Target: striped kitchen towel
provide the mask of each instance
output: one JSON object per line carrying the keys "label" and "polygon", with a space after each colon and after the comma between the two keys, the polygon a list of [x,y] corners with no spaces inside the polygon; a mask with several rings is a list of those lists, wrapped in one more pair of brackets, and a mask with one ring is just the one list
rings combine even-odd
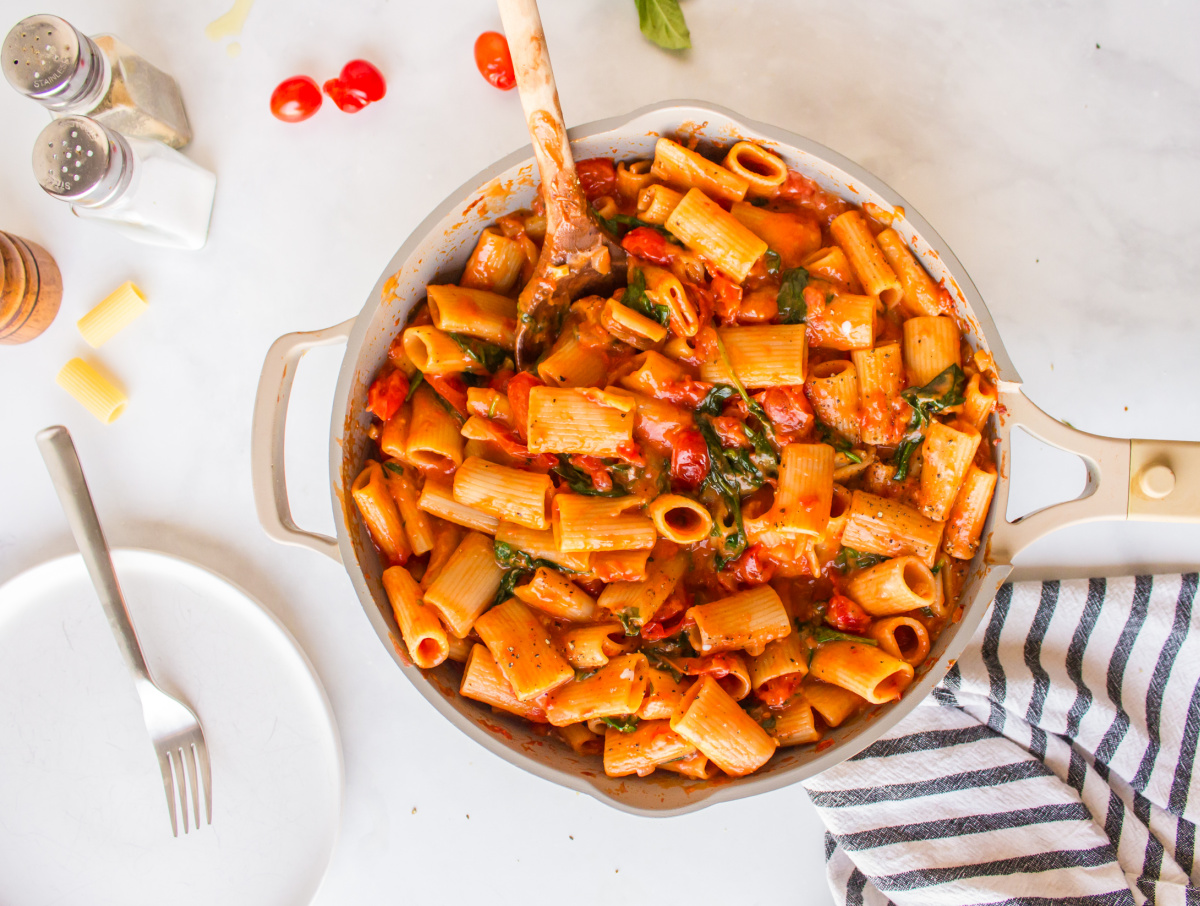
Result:
{"label": "striped kitchen towel", "polygon": [[1195,848],[1200,799],[1195,767],[1200,721],[1200,630],[1194,610],[1198,574],[1017,584],[1002,587],[970,646],[932,696],[896,727],[857,756],[807,782],[807,789],[827,825],[826,852],[829,882],[838,903],[877,906],[996,904],[1159,904],[1200,904]]}

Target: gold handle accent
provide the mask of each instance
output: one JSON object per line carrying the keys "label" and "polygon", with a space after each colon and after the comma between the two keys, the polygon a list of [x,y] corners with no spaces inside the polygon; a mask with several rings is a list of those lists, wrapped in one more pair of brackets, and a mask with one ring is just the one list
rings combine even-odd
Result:
{"label": "gold handle accent", "polygon": [[1140,520],[1200,522],[1200,443],[1192,442],[1147,440],[1135,439],[1130,442],[1130,480],[1128,500],[1128,518]]}

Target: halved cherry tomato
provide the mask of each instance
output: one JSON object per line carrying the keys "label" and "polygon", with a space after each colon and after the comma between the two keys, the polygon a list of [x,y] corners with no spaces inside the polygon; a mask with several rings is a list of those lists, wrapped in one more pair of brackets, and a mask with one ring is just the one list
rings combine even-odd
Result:
{"label": "halved cherry tomato", "polygon": [[587,455],[573,455],[568,459],[572,465],[588,474],[593,486],[597,491],[606,492],[613,488],[613,481],[612,474],[599,457]]}
{"label": "halved cherry tomato", "polygon": [[320,88],[314,80],[307,76],[294,76],[283,81],[273,90],[270,101],[271,111],[275,117],[285,122],[300,122],[309,118],[321,107],[323,100]]}
{"label": "halved cherry tomato", "polygon": [[825,621],[839,630],[850,633],[863,633],[869,626],[871,618],[859,604],[846,596],[835,594],[830,600],[825,613]]}
{"label": "halved cherry tomato", "polygon": [[761,405],[777,431],[798,435],[807,435],[814,428],[814,416],[811,404],[802,385],[789,385],[770,388],[752,397]]}
{"label": "halved cherry tomato", "polygon": [[712,278],[711,287],[715,311],[724,326],[734,326],[737,322],[737,316],[741,306],[743,292],[742,287],[722,275],[718,274]]}
{"label": "halved cherry tomato", "polygon": [[435,374],[425,373],[424,379],[439,396],[449,404],[461,415],[465,418],[469,416],[467,408],[467,390],[466,385],[461,376],[454,374]]}
{"label": "halved cherry tomato", "polygon": [[588,201],[592,201],[603,196],[614,196],[616,192],[616,178],[614,165],[611,158],[592,158],[576,162],[576,171],[585,195]]}
{"label": "halved cherry tomato", "polygon": [[755,692],[756,696],[770,708],[781,708],[793,697],[800,686],[803,676],[800,672],[775,677],[763,683]]}
{"label": "halved cherry tomato", "polygon": [[368,389],[367,409],[384,422],[389,421],[403,404],[409,391],[410,383],[406,375],[398,369],[393,369],[377,378]]}
{"label": "halved cherry tomato", "polygon": [[348,113],[355,113],[366,107],[370,102],[365,93],[357,89],[351,88],[344,84],[339,77],[325,81],[323,87],[325,92],[342,111]]}
{"label": "halved cherry tomato", "polygon": [[474,46],[475,61],[480,72],[487,81],[495,87],[502,90],[510,90],[515,86],[516,82],[514,69],[507,41],[503,35],[493,31],[489,31],[481,34],[477,39]]}
{"label": "halved cherry tomato", "polygon": [[544,386],[544,382],[529,372],[519,372],[509,380],[506,391],[509,402],[513,412],[513,419],[518,433],[522,439],[527,439],[527,426],[530,389],[537,386]]}
{"label": "halved cherry tomato", "polygon": [[697,490],[709,473],[710,462],[707,444],[698,430],[694,428],[676,429],[667,436],[671,446],[671,457],[670,476],[673,484],[687,490]]}
{"label": "halved cherry tomato", "polygon": [[655,613],[652,619],[646,622],[642,627],[640,633],[642,638],[647,641],[657,641],[677,634],[681,629],[686,618],[689,601],[681,586],[677,586],[671,596]]}
{"label": "halved cherry tomato", "polygon": [[360,59],[350,60],[342,69],[339,78],[347,88],[360,92],[365,96],[368,102],[375,102],[380,100],[386,95],[386,83],[382,73],[378,68],[368,61]]}
{"label": "halved cherry tomato", "polygon": [[637,227],[625,235],[621,242],[622,247],[630,254],[661,265],[669,265],[674,257],[664,236],[658,231],[648,227]]}

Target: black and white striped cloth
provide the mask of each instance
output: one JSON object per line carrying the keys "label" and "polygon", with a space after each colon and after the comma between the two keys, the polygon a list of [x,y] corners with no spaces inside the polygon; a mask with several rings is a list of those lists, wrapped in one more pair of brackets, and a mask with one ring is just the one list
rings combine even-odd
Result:
{"label": "black and white striped cloth", "polygon": [[1200,904],[1200,867],[1196,863],[1196,826],[1200,813],[1196,758],[1200,721],[1200,630],[1196,613],[1197,574],[1004,585],[967,651],[930,698],[887,735],[850,760],[808,781],[809,795],[825,820],[828,879],[837,902],[854,906],[1004,904],[1103,906],[1122,904]]}

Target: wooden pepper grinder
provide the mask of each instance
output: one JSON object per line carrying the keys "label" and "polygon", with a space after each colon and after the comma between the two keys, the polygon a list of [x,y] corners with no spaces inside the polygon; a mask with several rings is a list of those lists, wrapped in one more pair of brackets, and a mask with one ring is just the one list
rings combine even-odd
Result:
{"label": "wooden pepper grinder", "polygon": [[41,334],[53,321],[60,307],[62,292],[61,274],[53,257],[38,244],[0,230],[0,344],[12,345],[26,342]]}

